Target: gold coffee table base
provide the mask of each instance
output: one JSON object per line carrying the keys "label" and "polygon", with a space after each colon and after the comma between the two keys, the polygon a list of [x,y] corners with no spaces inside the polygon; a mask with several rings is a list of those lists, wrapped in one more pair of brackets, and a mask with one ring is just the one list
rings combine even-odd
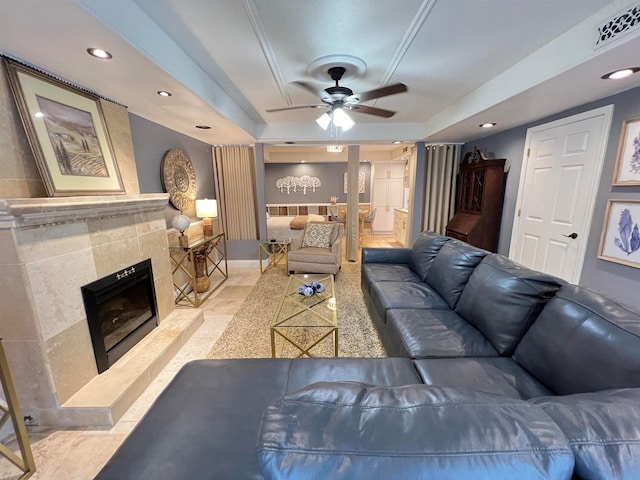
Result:
{"label": "gold coffee table base", "polygon": [[[338,329],[335,305],[335,298],[334,279],[333,275],[291,275],[279,304],[271,328],[271,352],[273,358],[287,356],[296,358],[322,356],[338,356]],[[315,281],[324,285],[324,290],[308,297],[298,293],[298,288],[305,283],[309,283]],[[329,299],[333,299],[333,308],[329,308]],[[325,352],[317,351],[324,347]]]}

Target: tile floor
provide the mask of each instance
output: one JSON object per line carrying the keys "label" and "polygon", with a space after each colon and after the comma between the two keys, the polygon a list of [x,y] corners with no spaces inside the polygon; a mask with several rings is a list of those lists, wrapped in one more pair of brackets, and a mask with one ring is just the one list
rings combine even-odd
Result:
{"label": "tile floor", "polygon": [[[258,268],[235,268],[229,270],[229,278],[222,289],[211,296],[201,307],[204,311],[204,322],[184,346],[138,399],[112,428],[85,428],[69,429],[29,427],[29,436],[37,467],[36,473],[30,478],[36,480],[88,480],[94,477],[146,412],[157,396],[167,385],[180,368],[188,361],[205,357],[220,336],[261,275]],[[400,247],[392,235],[363,236],[361,245],[365,247]],[[2,456],[0,460],[0,480],[17,480],[20,476],[20,471]],[[17,452],[17,445],[13,441],[7,445]]]}

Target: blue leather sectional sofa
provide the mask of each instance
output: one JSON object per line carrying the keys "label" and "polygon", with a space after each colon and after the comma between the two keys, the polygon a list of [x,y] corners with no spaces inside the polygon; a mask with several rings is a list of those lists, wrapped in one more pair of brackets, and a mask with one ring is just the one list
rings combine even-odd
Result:
{"label": "blue leather sectional sofa", "polygon": [[449,238],[424,231],[410,249],[364,249],[362,257],[362,288],[367,306],[390,357],[385,359],[249,359],[196,361],[184,366],[96,478],[100,479],[392,479],[640,479],[640,316],[593,292],[531,270],[503,258]]}

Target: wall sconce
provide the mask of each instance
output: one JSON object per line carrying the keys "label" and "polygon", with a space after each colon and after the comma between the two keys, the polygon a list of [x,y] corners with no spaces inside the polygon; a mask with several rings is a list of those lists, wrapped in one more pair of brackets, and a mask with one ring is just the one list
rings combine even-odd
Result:
{"label": "wall sconce", "polygon": [[188,248],[188,236],[184,235],[184,231],[188,229],[190,225],[190,221],[189,217],[181,213],[172,218],[171,223],[172,227],[181,233],[179,237],[179,243],[180,247],[184,248]]}
{"label": "wall sconce", "polygon": [[196,199],[196,216],[199,218],[203,218],[203,232],[205,236],[213,236],[213,230],[212,221],[211,217],[217,217],[217,202],[215,199],[209,200],[211,199]]}

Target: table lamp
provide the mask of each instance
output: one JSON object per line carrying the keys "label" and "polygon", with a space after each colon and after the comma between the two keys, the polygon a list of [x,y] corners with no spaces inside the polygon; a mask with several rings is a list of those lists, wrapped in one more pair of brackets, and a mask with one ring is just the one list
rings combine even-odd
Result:
{"label": "table lamp", "polygon": [[196,199],[196,216],[199,218],[203,218],[203,232],[205,236],[213,236],[213,230],[212,221],[211,217],[217,217],[217,201],[214,199],[212,200],[204,198],[206,199]]}

